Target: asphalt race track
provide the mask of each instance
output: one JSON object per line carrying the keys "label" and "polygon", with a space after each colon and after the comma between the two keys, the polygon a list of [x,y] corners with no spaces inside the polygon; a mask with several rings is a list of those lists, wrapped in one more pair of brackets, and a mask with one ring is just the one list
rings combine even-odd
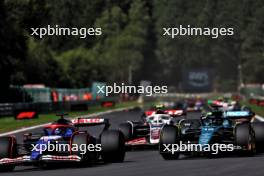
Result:
{"label": "asphalt race track", "polygon": [[[66,167],[49,170],[45,170],[30,166],[20,166],[16,167],[15,171],[10,173],[0,173],[3,176],[69,176],[119,176],[132,175],[130,176],[141,175],[161,176],[170,175],[178,175],[213,176],[222,175],[235,176],[247,175],[254,176],[264,176],[264,155],[257,155],[253,157],[241,157],[235,156],[220,158],[221,157],[212,159],[203,157],[191,157],[181,156],[181,159],[172,161],[164,161],[157,151],[151,150],[146,150],[144,151],[134,151],[128,152],[124,163],[104,164],[101,163],[86,167]],[[127,111],[125,112],[117,112],[103,116],[103,118],[109,118],[111,124],[113,124],[112,128],[116,128],[119,123],[128,119],[133,120],[139,119],[140,115],[140,111]],[[199,117],[199,113],[190,113],[187,118],[194,118]],[[91,129],[96,133],[99,129]],[[18,140],[22,134],[17,134]],[[32,132],[36,132],[40,130],[35,130]]]}

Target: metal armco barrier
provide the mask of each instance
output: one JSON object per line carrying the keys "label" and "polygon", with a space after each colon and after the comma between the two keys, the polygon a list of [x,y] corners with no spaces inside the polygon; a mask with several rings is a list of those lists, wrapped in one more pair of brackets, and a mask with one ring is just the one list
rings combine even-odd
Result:
{"label": "metal armco barrier", "polygon": [[14,111],[14,104],[6,103],[2,104],[0,104],[0,117],[3,116],[9,116],[15,114],[13,113]]}

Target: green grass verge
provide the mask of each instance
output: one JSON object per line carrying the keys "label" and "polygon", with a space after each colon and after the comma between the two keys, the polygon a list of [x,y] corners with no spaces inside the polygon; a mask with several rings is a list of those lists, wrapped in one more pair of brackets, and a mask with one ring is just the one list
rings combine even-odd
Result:
{"label": "green grass verge", "polygon": [[263,118],[264,116],[264,107],[259,106],[250,104],[250,103],[246,101],[242,101],[241,104],[246,106],[251,107],[251,108],[253,111],[254,112],[258,115],[262,116]]}
{"label": "green grass verge", "polygon": [[[46,123],[51,122],[57,119],[59,119],[58,118],[55,113],[52,113],[48,114],[40,114],[39,117],[40,118],[28,120],[15,120],[14,117],[1,117],[0,120],[0,133],[1,133],[18,129]],[[99,106],[89,107],[89,110],[87,111],[69,112],[69,117],[74,117],[84,115],[88,115],[93,113],[102,112],[109,110],[134,106],[138,106],[139,104],[135,101],[131,102],[126,102],[117,104],[113,107],[109,107],[109,108]]]}

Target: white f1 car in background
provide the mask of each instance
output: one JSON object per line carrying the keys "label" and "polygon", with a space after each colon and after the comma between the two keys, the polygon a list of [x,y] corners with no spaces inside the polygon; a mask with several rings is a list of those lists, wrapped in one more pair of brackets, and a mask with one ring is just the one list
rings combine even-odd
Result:
{"label": "white f1 car in background", "polygon": [[119,125],[119,130],[124,134],[126,141],[126,146],[132,146],[130,147],[137,146],[158,146],[161,128],[166,124],[172,124],[173,122],[173,118],[171,115],[167,114],[153,114],[155,115],[147,116],[144,121],[128,121]]}

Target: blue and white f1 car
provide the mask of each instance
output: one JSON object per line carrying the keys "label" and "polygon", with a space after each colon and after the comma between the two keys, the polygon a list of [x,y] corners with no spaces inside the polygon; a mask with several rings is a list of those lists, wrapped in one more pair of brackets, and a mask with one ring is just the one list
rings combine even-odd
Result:
{"label": "blue and white f1 car", "polygon": [[[30,133],[24,134],[24,139],[21,145],[19,144],[14,136],[0,137],[0,171],[11,171],[18,165],[31,165],[43,167],[49,166],[53,163],[69,162],[80,163],[91,163],[99,161],[101,159],[106,162],[123,162],[125,155],[125,142],[123,134],[117,130],[110,130],[108,129],[110,125],[108,119],[94,118],[80,118],[71,120],[67,120],[62,117],[57,121],[44,127],[42,133],[38,134],[34,134]],[[78,127],[85,127],[94,126],[97,125],[104,125],[103,131],[101,133],[98,139],[86,131],[81,131]]]}

